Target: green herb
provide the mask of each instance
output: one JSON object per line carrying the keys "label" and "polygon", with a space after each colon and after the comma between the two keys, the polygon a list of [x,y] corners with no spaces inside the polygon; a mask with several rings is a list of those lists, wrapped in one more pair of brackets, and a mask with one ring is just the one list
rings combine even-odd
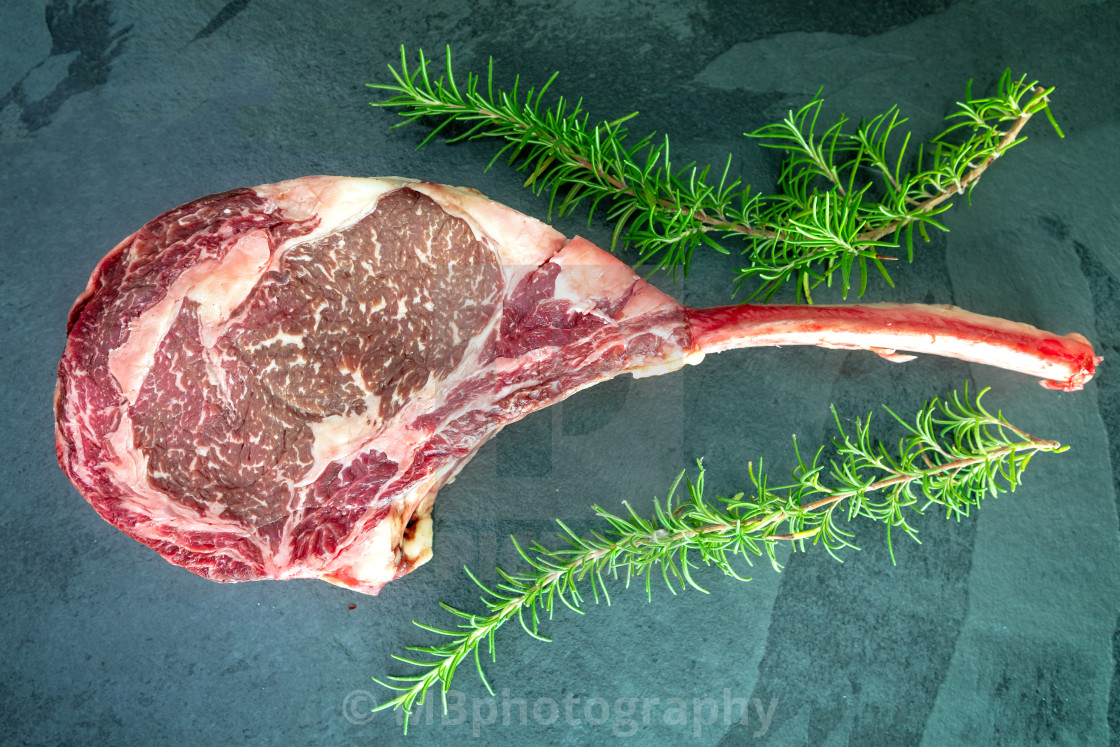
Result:
{"label": "green herb", "polygon": [[1048,107],[1050,89],[1004,72],[992,97],[973,97],[970,82],[964,100],[948,118],[951,126],[913,154],[897,106],[847,131],[847,117],[825,128],[817,126],[823,102],[819,95],[784,120],[746,135],[788,154],[778,179],[780,194],[762,195],[731,176],[730,155],[720,171],[690,163],[680,169],[671,164],[669,138],[652,133],[633,142],[625,125],[637,112],[611,121],[593,122],[580,104],[561,97],[550,108],[542,105],[555,74],[541,87],[521,92],[519,77],[510,91],[495,90],[492,59],[485,78],[468,72],[465,87],[456,83],[448,47],[445,75],[435,78],[421,50],[418,65],[410,70],[403,46],[399,71],[389,66],[395,83],[369,85],[394,95],[372,105],[401,109],[402,125],[428,116],[443,119],[421,143],[421,147],[453,123],[465,126],[448,140],[498,138],[507,141],[490,163],[503,156],[527,174],[525,185],[538,193],[550,191],[550,209],[565,216],[586,203],[590,218],[605,199],[608,219],[613,223],[612,250],[622,241],[637,248],[640,263],[652,262],[664,270],[687,269],[695,249],[701,245],[729,253],[714,237],[745,239],[747,263],[738,273],[737,288],[749,286],[749,299],[770,299],[786,282],[795,281],[797,297],[811,303],[814,287],[838,283],[845,298],[854,285],[862,296],[872,267],[890,284],[884,261],[897,258],[883,253],[905,242],[908,259],[912,260],[914,228],[928,241],[928,227],[947,230],[935,217],[950,207],[952,196],[971,191],[991,162],[1025,139],[1020,132],[1031,116],[1043,110],[1061,136]]}
{"label": "green herb", "polygon": [[[794,443],[797,463],[791,484],[772,488],[765,472],[750,470],[755,495],[748,498],[744,493],[710,502],[704,496],[704,468],[699,462],[695,480],[679,475],[664,502],[654,500],[654,515],[646,520],[627,504],[627,515],[619,516],[595,505],[594,510],[611,528],[581,537],[558,520],[567,548],[553,551],[535,543],[526,549],[510,538],[530,569],[516,574],[497,569],[502,582],[489,589],[467,569],[468,576],[484,590],[485,614],[474,614],[440,603],[444,609],[463,620],[454,631],[415,622],[420,628],[452,639],[443,645],[409,647],[432,658],[393,657],[423,670],[421,674],[390,677],[391,682],[375,681],[400,693],[374,710],[404,708],[406,733],[412,706],[423,703],[428,690],[439,683],[445,699],[458,664],[472,656],[482,682],[493,693],[483,673],[480,650],[484,642],[495,657],[495,632],[514,617],[529,635],[546,642],[540,631],[542,615],[552,616],[557,602],[582,614],[588,590],[597,604],[601,595],[609,605],[608,580],[641,581],[651,598],[653,576],[660,576],[674,594],[677,586],[705,591],[692,576],[700,561],[744,582],[738,564],[765,555],[775,569],[781,569],[776,554],[779,544],[803,550],[806,543],[820,544],[831,554],[852,545],[853,535],[838,522],[862,517],[886,524],[888,542],[896,529],[916,538],[917,532],[908,520],[933,506],[950,518],[964,518],[983,498],[1014,490],[1030,459],[1039,451],[1065,451],[1057,442],[1037,439],[987,411],[980,401],[987,389],[971,400],[966,386],[963,394],[927,402],[912,425],[886,409],[907,431],[895,450],[871,442],[869,416],[847,431],[833,407],[839,437],[834,439],[835,457],[826,461],[820,448],[808,462]],[[687,498],[677,499],[682,482]]]}

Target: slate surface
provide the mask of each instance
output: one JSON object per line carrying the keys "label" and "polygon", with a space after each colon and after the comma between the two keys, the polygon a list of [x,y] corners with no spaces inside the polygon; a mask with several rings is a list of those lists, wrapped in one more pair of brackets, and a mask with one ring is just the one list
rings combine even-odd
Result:
{"label": "slate surface", "polygon": [[[0,205],[5,271],[0,277],[2,435],[0,735],[9,744],[391,743],[586,744],[621,736],[642,744],[1119,743],[1117,448],[1120,436],[1115,360],[1120,359],[1120,209],[1113,176],[1120,170],[1119,2],[965,2],[522,2],[60,1],[0,5]],[[559,69],[556,93],[579,97],[596,118],[643,112],[635,129],[671,132],[678,159],[720,163],[730,151],[745,182],[769,186],[778,163],[740,134],[781,117],[824,85],[830,114],[870,115],[898,102],[920,136],[931,135],[970,77],[984,89],[1008,66],[1057,87],[1054,106],[1068,138],[1032,122],[1029,141],[986,174],[972,201],[945,216],[949,229],[896,271],[897,291],[875,284],[868,299],[942,302],[1088,336],[1107,358],[1097,379],[1082,393],[1047,393],[1026,377],[932,358],[895,366],[864,353],[787,349],[728,353],[669,377],[611,382],[509,428],[488,445],[437,501],[435,560],[372,599],[316,582],[216,585],[173,567],[97,518],[56,467],[52,445],[51,396],[67,311],[97,260],[121,238],[163,210],[208,193],[313,173],[398,174],[472,187],[541,219],[548,208],[501,165],[484,174],[494,144],[433,145],[417,153],[424,126],[390,130],[394,115],[368,107],[367,82],[384,81],[400,44],[433,52],[452,44],[460,71],[483,69],[491,55],[502,78],[540,82]],[[1028,430],[1072,445],[1067,455],[1037,459],[1019,493],[958,524],[933,516],[919,524],[924,543],[896,542],[894,567],[876,526],[858,526],[862,550],[838,565],[819,550],[791,557],[783,574],[761,567],[750,585],[702,573],[711,595],[617,592],[612,607],[557,615],[546,646],[511,628],[500,632],[491,698],[466,666],[454,683],[449,716],[421,717],[406,741],[392,715],[364,712],[385,694],[369,677],[408,671],[389,656],[432,639],[409,620],[446,623],[435,602],[470,606],[476,596],[458,568],[466,562],[491,581],[493,563],[513,564],[506,536],[548,539],[552,517],[586,528],[591,503],[648,505],[693,458],[706,457],[711,489],[728,494],[746,485],[746,462],[764,457],[778,474],[790,466],[789,435],[813,445],[830,436],[829,402],[851,418],[887,404],[904,413],[966,381],[995,388],[989,400]],[[708,253],[671,292],[695,305],[727,302],[735,259]],[[553,221],[561,230],[606,243],[610,226],[577,218]]]}

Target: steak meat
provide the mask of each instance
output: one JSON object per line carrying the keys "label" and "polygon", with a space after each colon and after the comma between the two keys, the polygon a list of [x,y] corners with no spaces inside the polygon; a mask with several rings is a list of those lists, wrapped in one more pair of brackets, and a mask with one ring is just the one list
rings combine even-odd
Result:
{"label": "steak meat", "polygon": [[76,487],[103,518],[172,562],[213,581],[316,578],[369,594],[430,558],[434,495],[502,426],[598,382],[625,373],[644,376],[668,372],[724,349],[763,345],[808,345],[869,349],[895,361],[911,358],[896,351],[935,353],[1023,371],[1060,390],[1080,389],[1099,361],[1080,335],[1061,336],[945,306],[882,304],[843,306],[738,306],[698,310],[684,307],[639,278],[629,267],[584,239],[568,239],[548,226],[467,190],[402,179],[359,179],[316,176],[205,197],[165,213],[119,244],[100,262],[71,314],[55,399],[58,460]]}

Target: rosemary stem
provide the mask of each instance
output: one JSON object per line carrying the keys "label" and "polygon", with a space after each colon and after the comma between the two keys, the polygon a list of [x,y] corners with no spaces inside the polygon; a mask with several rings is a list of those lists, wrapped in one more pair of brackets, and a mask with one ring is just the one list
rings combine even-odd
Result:
{"label": "rosemary stem", "polygon": [[[977,181],[990,165],[1008,149],[1017,139],[1019,134],[1033,115],[1030,107],[1037,101],[1048,102],[1045,89],[1037,85],[1033,90],[1036,95],[1015,120],[1001,139],[997,147],[978,165],[972,168],[960,181],[956,190],[944,190],[915,205],[915,212],[921,214],[927,213],[953,196],[962,192]],[[876,241],[917,220],[917,216],[909,216],[889,223],[879,228],[860,234],[860,238],[869,241]]]}
{"label": "rosemary stem", "polygon": [[[980,463],[1000,460],[1014,453],[1057,450],[1062,447],[1059,442],[1028,437],[1027,441],[995,449],[982,455],[960,459],[930,467],[917,473],[900,474],[872,483],[865,488],[836,491],[819,500],[801,506],[798,513],[809,513],[818,511],[863,493],[878,491],[919,480],[925,477],[954,471]],[[711,524],[684,531],[670,537],[671,540],[690,539],[702,534],[723,533],[737,528],[726,524]],[[781,523],[795,514],[779,511],[756,521],[742,525],[742,531],[755,531]],[[789,535],[769,535],[773,539],[802,539],[802,532]],[[803,535],[812,536],[816,530]]]}

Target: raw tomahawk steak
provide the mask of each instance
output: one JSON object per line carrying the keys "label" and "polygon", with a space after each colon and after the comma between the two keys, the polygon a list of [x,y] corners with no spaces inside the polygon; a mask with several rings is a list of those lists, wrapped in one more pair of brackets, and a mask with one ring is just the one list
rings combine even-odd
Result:
{"label": "raw tomahawk steak", "polygon": [[117,246],[101,262],[72,310],[56,395],[56,431],[59,462],[82,494],[106,520],[178,565],[214,581],[315,578],[371,594],[431,556],[431,512],[435,494],[499,428],[578,390],[623,373],[644,376],[669,372],[723,349],[760,345],[799,344],[868,349],[892,359],[910,358],[894,351],[929,352],[1016,369],[1042,378],[1044,386],[1074,391],[1091,377],[1097,360],[1087,340],[941,306],[883,304],[840,307],[738,306],[704,310],[684,308],[585,239],[568,240],[550,227],[467,190],[408,180],[309,177],[205,197],[161,215]]}

